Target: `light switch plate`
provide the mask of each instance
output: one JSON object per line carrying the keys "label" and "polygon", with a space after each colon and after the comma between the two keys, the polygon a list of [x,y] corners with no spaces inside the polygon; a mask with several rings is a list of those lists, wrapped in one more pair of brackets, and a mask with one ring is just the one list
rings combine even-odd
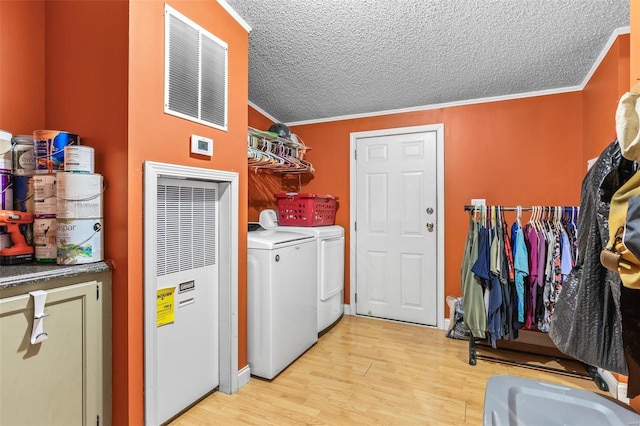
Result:
{"label": "light switch plate", "polygon": [[212,157],[213,153],[213,139],[208,138],[194,134],[191,137],[191,153],[198,154],[207,156]]}
{"label": "light switch plate", "polygon": [[476,206],[485,206],[486,204],[486,199],[472,199],[471,201],[471,205]]}

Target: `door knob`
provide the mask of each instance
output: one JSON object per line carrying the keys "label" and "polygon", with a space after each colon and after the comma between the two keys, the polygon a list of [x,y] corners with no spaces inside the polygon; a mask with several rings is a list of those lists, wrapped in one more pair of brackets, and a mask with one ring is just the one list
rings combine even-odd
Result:
{"label": "door knob", "polygon": [[426,225],[427,228],[429,232],[433,232],[434,226],[435,225],[431,222],[428,222]]}

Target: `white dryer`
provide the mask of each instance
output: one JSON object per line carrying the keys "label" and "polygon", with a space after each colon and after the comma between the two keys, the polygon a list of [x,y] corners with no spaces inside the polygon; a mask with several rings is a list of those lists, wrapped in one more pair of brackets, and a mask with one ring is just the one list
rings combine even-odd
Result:
{"label": "white dryer", "polygon": [[336,323],[342,316],[344,309],[344,229],[340,226],[334,225],[310,227],[288,226],[278,226],[277,211],[268,209],[261,211],[259,221],[261,226],[266,229],[276,229],[291,232],[297,232],[315,236],[317,240],[317,263],[318,309],[317,330],[320,335]]}
{"label": "white dryer", "polygon": [[250,223],[248,235],[248,278],[247,304],[248,328],[248,360],[251,374],[271,380],[317,341],[317,303],[316,268],[317,250],[316,237],[311,235],[277,230],[266,230],[258,225]]}

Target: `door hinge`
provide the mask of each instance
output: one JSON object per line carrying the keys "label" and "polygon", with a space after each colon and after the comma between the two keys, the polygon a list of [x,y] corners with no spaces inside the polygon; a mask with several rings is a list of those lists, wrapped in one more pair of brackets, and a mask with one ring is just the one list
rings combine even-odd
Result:
{"label": "door hinge", "polygon": [[357,160],[357,150],[354,150],[354,160]]}
{"label": "door hinge", "polygon": [[355,301],[357,304],[357,294],[356,292],[354,298],[355,296]]}
{"label": "door hinge", "polygon": [[357,231],[357,222],[354,222],[354,231]]}
{"label": "door hinge", "polygon": [[100,419],[99,415],[97,415],[96,422],[96,426],[100,426]]}
{"label": "door hinge", "polygon": [[96,287],[96,300],[99,300],[100,296],[100,287],[98,284]]}

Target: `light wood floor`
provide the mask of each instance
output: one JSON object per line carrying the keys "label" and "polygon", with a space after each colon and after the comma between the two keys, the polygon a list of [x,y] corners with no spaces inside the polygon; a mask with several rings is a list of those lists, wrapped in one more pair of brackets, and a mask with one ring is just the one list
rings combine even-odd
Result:
{"label": "light wood floor", "polygon": [[[401,425],[482,425],[485,385],[490,376],[501,374],[532,378],[567,385],[601,393],[593,381],[498,363],[480,359],[475,367],[468,364],[468,342],[446,338],[444,331],[413,325],[345,315],[340,322],[303,355],[272,381],[253,378],[235,394],[231,395],[215,392],[173,421],[171,426],[220,425],[246,424],[256,425],[314,424],[325,425],[376,424]],[[554,360],[546,365],[558,367]]]}

